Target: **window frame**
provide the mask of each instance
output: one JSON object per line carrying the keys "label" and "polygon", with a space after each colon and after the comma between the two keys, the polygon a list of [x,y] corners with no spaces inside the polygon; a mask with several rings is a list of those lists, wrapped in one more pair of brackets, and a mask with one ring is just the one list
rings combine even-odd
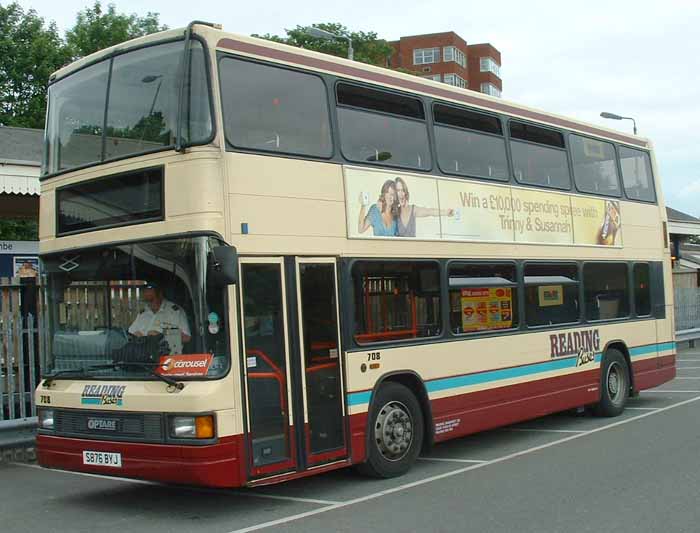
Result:
{"label": "window frame", "polygon": [[[619,170],[619,177],[621,184],[621,190],[623,193],[625,199],[629,201],[640,202],[646,204],[658,205],[658,195],[656,189],[656,177],[654,171],[654,167],[651,156],[651,151],[637,147],[633,147],[620,143],[616,143],[617,158]],[[644,154],[648,157],[651,185],[652,185],[653,199],[649,200],[629,197],[625,185],[622,164],[622,158],[620,152],[621,148],[632,150],[635,150]]]}
{"label": "window frame", "polygon": [[[520,270],[517,260],[495,260],[491,261],[485,260],[455,259],[450,259],[445,262],[444,275],[445,282],[443,283],[447,297],[445,303],[447,308],[446,318],[447,326],[442,326],[448,334],[447,339],[459,339],[510,334],[523,330],[523,326],[525,322],[521,314],[521,301],[523,293],[524,284],[520,282]],[[501,284],[487,285],[490,287],[511,287],[515,293],[516,304],[512,309],[514,317],[517,317],[517,324],[509,328],[501,328],[489,329],[477,331],[456,333],[452,331],[450,320],[451,309],[450,302],[450,269],[456,265],[464,265],[489,266],[500,265],[513,267],[514,275],[515,280],[509,283]]]}
{"label": "window frame", "polygon": [[[334,159],[338,152],[334,131],[337,127],[337,122],[334,122],[333,111],[329,97],[329,87],[324,76],[316,72],[279,63],[272,62],[226,52],[218,52],[216,65],[219,88],[219,101],[221,105],[221,124],[226,150],[228,152],[253,153],[260,153],[272,156],[291,156],[295,158],[306,160],[327,161]],[[312,155],[286,151],[239,147],[232,143],[227,134],[225,113],[223,103],[223,90],[220,65],[222,60],[229,58],[268,67],[309,75],[321,80],[324,90],[331,147],[330,154],[325,156]]]}
{"label": "window frame", "polygon": [[[567,130],[565,138],[565,144],[570,155],[570,161],[572,181],[575,191],[579,193],[598,197],[623,198],[623,188],[620,162],[617,144],[614,142]],[[613,147],[615,162],[616,175],[619,192],[617,195],[611,194],[605,194],[598,192],[586,191],[580,188],[576,179],[574,159],[570,141],[571,136],[576,136],[581,138],[609,144]]]}
{"label": "window frame", "polygon": [[[55,234],[56,238],[105,230],[142,224],[165,221],[166,213],[165,165],[161,165],[149,166],[128,171],[123,171],[60,186],[55,189],[54,200],[54,220]],[[61,231],[60,219],[61,211],[59,206],[61,193],[64,191],[95,183],[106,182],[123,177],[145,173],[152,171],[159,171],[160,185],[160,213],[156,216],[137,219],[124,222],[116,222],[89,228],[65,231]],[[147,240],[154,240],[154,238],[148,238]]]}
{"label": "window frame", "polygon": [[[401,169],[411,172],[432,173],[436,167],[434,159],[435,153],[433,139],[432,122],[429,122],[427,101],[420,95],[405,93],[377,85],[365,84],[342,78],[336,77],[333,89],[333,103],[334,109],[333,124],[338,140],[338,151],[344,161],[372,168],[380,168]],[[430,158],[430,164],[426,169],[394,164],[381,161],[372,162],[355,160],[348,157],[343,149],[343,139],[339,124],[338,109],[347,109],[368,114],[388,117],[423,124],[426,133],[427,147],[426,153]],[[337,100],[337,87],[340,83],[371,90],[384,92],[403,97],[411,98],[420,101],[423,113],[423,118],[418,118],[343,104],[339,104]]]}
{"label": "window frame", "polygon": [[[345,274],[342,279],[344,288],[340,297],[345,299],[347,304],[341,308],[348,315],[346,330],[346,345],[362,350],[376,347],[380,348],[416,345],[440,342],[445,340],[445,329],[447,325],[445,314],[446,307],[444,299],[446,294],[443,277],[444,269],[442,260],[438,259],[384,258],[368,257],[356,257],[342,263]],[[437,294],[439,299],[438,306],[440,314],[439,321],[440,331],[437,335],[421,337],[410,339],[393,339],[385,341],[377,341],[365,343],[359,343],[356,338],[356,329],[358,325],[356,318],[357,309],[354,279],[354,268],[358,263],[387,264],[431,264],[436,266],[438,275],[438,289]]]}
{"label": "window frame", "polygon": [[[190,41],[195,40],[201,45],[202,50],[209,102],[209,109],[211,124],[211,132],[208,138],[195,142],[188,142],[182,143],[183,149],[198,146],[205,146],[213,143],[218,135],[218,124],[216,110],[214,88],[214,71],[210,51],[206,41],[203,37],[193,33],[190,37]],[[112,67],[114,59],[118,56],[150,47],[178,42],[182,42],[183,46],[182,53],[184,57],[185,37],[174,37],[126,48],[120,48],[85,64],[60,77],[53,76],[49,79],[48,87],[78,72],[102,62],[108,62],[108,78],[105,90],[107,94],[104,111],[106,114],[109,104],[109,95],[111,88]],[[48,169],[49,161],[49,153],[48,140],[44,138],[39,178],[40,182],[51,178],[101,165],[110,164],[128,159],[175,149],[177,141],[175,143],[140,152],[136,152],[114,158],[91,162],[66,169],[45,173],[43,169]],[[49,108],[48,90],[46,116],[48,117]],[[103,146],[106,134],[103,121]]]}
{"label": "window frame", "polygon": [[[519,284],[522,288],[523,294],[522,302],[523,310],[523,316],[521,320],[524,331],[537,331],[547,329],[559,329],[572,327],[586,323],[585,319],[584,310],[582,289],[583,285],[582,275],[582,266],[580,262],[574,261],[559,261],[555,260],[551,261],[543,260],[522,260],[521,265],[521,274],[519,278]],[[578,279],[568,285],[577,285],[578,311],[578,317],[576,321],[551,324],[532,325],[528,323],[527,311],[525,307],[526,290],[525,275],[526,268],[531,265],[570,266],[575,266]],[[530,286],[539,286],[543,284],[530,284]]]}
{"label": "window frame", "polygon": [[[480,63],[480,72],[485,72],[494,74],[496,77],[500,78],[500,66],[492,56],[483,56],[479,57]],[[488,62],[486,68],[483,67],[483,63],[484,61]]]}
{"label": "window frame", "polygon": [[[633,306],[630,307],[630,313],[633,318],[652,318],[654,313],[654,307],[652,285],[652,272],[651,261],[633,261],[630,268],[631,274],[631,294]],[[642,266],[646,266],[647,270],[648,286],[649,313],[645,314],[639,314],[636,292],[637,287],[636,268],[638,265]]]}
{"label": "window frame", "polygon": [[[413,60],[413,65],[419,65],[434,64],[442,62],[442,50],[440,46],[434,46],[436,47],[420,48],[415,48],[412,50]],[[425,59],[425,51],[430,50],[433,57],[433,61],[426,61],[416,62],[417,52],[421,52],[421,57]],[[435,52],[437,49],[437,57],[435,57]]]}
{"label": "window frame", "polygon": [[[506,121],[504,134],[507,139],[508,154],[510,159],[512,184],[516,184],[528,188],[575,192],[572,184],[574,183],[572,165],[568,143],[567,135],[565,135],[566,130],[563,130],[524,120],[509,116]],[[563,152],[566,158],[566,167],[568,174],[568,179],[569,183],[567,187],[553,186],[523,182],[515,175],[515,167],[511,143],[516,142],[528,145],[553,149]],[[553,131],[561,135],[564,146],[561,148],[536,142],[512,137],[510,133],[510,124],[514,122],[541,128],[547,130]]]}
{"label": "window frame", "polygon": [[[498,183],[512,183],[512,176],[513,172],[512,167],[509,148],[502,116],[494,113],[489,113],[439,100],[432,100],[430,108],[430,116],[435,154],[435,165],[442,173],[448,176],[453,176],[462,179],[471,178]],[[493,179],[494,178],[473,175],[461,174],[443,169],[440,163],[440,159],[436,131],[437,127],[445,128],[457,131],[465,131],[490,137],[502,139],[504,146],[504,151],[506,167],[506,174],[505,178]],[[501,135],[493,133],[440,123],[435,120],[436,106],[450,107],[455,110],[478,114],[497,119],[501,127]]]}
{"label": "window frame", "polygon": [[[580,266],[581,286],[583,290],[583,298],[582,305],[584,322],[588,324],[597,324],[629,320],[637,318],[633,312],[634,298],[631,282],[631,266],[633,262],[626,260],[583,260]],[[587,265],[625,265],[625,276],[627,308],[627,315],[612,318],[594,319],[589,319],[585,296],[586,289],[585,284],[585,269]]]}

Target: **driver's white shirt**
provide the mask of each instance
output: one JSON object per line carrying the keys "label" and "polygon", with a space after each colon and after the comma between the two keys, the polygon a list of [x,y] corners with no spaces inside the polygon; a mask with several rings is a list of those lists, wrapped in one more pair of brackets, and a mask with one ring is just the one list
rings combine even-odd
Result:
{"label": "driver's white shirt", "polygon": [[149,331],[156,331],[160,333],[166,334],[168,330],[176,329],[187,336],[191,336],[191,334],[186,316],[182,308],[164,298],[158,311],[154,313],[149,305],[137,316],[135,320],[128,329],[129,333],[134,334],[138,332],[146,336]]}

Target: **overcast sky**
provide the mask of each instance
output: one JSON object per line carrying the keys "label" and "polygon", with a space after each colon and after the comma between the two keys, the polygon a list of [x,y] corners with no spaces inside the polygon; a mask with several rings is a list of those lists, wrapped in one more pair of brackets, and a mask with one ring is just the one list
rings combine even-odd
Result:
{"label": "overcast sky", "polygon": [[[631,133],[632,122],[599,119],[602,110],[636,118],[639,134],[653,140],[668,206],[700,217],[700,76],[697,65],[700,57],[700,3],[696,0],[643,0],[531,1],[465,2],[460,0],[388,2],[357,0],[350,2],[269,0],[264,2],[157,0],[115,0],[118,12],[145,14],[145,10],[159,13],[161,22],[172,28],[184,26],[194,18],[223,24],[225,30],[241,34],[262,33],[284,34],[284,29],[321,22],[340,22],[352,30],[373,31],[388,41],[415,34],[455,31],[469,43],[489,42],[502,52],[503,98]],[[55,21],[62,32],[74,25],[76,13],[92,3],[74,0],[19,0],[21,6],[34,9],[48,21]]]}

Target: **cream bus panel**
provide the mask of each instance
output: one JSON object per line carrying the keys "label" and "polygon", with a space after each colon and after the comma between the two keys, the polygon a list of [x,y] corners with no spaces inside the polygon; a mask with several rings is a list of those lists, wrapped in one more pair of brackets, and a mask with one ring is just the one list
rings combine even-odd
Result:
{"label": "cream bus panel", "polygon": [[[222,163],[219,151],[208,148],[185,154],[154,154],[138,158],[138,163],[131,160],[102,165],[79,173],[71,173],[53,178],[47,182],[42,183],[42,201],[51,202],[51,208],[42,210],[42,217],[40,225],[41,238],[40,253],[49,253],[63,249],[89,246],[112,242],[125,241],[190,232],[195,228],[199,231],[213,231],[225,237],[227,230],[225,215],[227,183],[223,176]],[[56,216],[55,205],[57,188],[85,181],[160,165],[164,165],[165,221],[153,222],[80,233],[56,238]]]}

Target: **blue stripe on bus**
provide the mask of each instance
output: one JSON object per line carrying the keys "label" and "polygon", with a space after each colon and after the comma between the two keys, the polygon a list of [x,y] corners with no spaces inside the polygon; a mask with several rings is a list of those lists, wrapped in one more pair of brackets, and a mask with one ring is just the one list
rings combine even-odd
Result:
{"label": "blue stripe on bus", "polygon": [[[550,361],[517,367],[446,378],[440,378],[426,382],[426,388],[429,393],[498,381],[517,378],[547,372],[571,368],[576,368],[577,357],[570,357],[565,359],[557,359]],[[675,350],[676,346],[675,341],[638,347],[630,349],[630,356],[635,357],[647,354],[669,350]],[[371,391],[354,392],[347,395],[349,406],[368,404],[371,399]],[[600,363],[602,359],[602,352],[595,353],[595,362]]]}

